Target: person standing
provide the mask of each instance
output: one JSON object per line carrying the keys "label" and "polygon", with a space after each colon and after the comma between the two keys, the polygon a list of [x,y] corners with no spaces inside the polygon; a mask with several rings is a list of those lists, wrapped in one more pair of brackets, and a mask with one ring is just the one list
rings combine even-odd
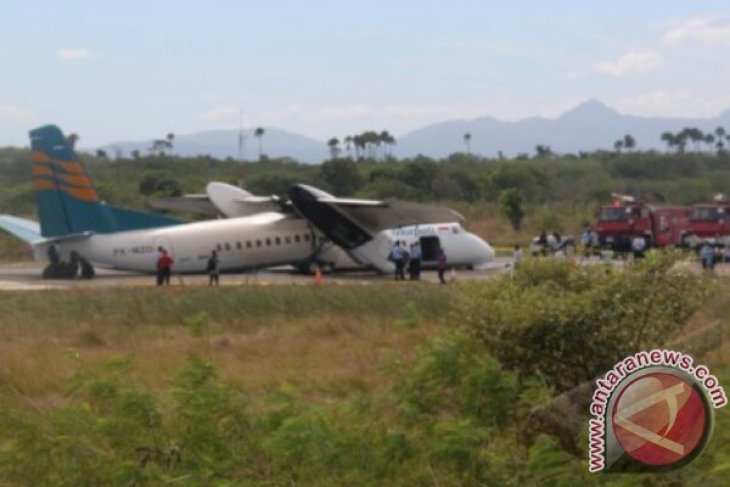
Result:
{"label": "person standing", "polygon": [[633,255],[635,260],[639,259],[643,259],[645,255],[644,254],[646,247],[646,241],[644,237],[640,235],[636,235],[631,243],[631,247],[633,252]]}
{"label": "person standing", "polygon": [[163,284],[164,276],[162,265],[163,256],[165,252],[163,246],[158,246],[158,252],[156,264],[156,282],[159,287]]}
{"label": "person standing", "polygon": [[213,250],[207,264],[207,269],[209,276],[209,286],[218,286],[219,284],[220,269],[219,266],[219,259],[216,250]]}
{"label": "person standing", "polygon": [[410,280],[420,280],[420,275],[421,261],[422,255],[419,242],[415,242],[411,247],[410,258],[410,265],[409,269],[410,273]]}
{"label": "person standing", "polygon": [[592,230],[588,225],[585,229],[581,236],[581,242],[583,246],[583,256],[585,260],[590,259],[592,250],[593,243],[593,239]]}
{"label": "person standing", "polygon": [[523,253],[521,248],[519,244],[514,245],[513,262],[511,272],[512,276],[514,273],[520,266],[523,259]]}
{"label": "person standing", "polygon": [[437,260],[438,275],[441,284],[446,284],[444,275],[447,267],[447,257],[445,253],[445,248],[440,248]]}
{"label": "person standing", "polygon": [[157,266],[158,276],[157,281],[158,285],[170,285],[171,268],[174,262],[174,260],[167,250],[163,248],[157,262]]}
{"label": "person standing", "polygon": [[404,280],[405,276],[404,277],[403,249],[400,244],[400,241],[396,241],[392,248],[391,252],[391,256],[393,261],[395,265],[395,280]]}

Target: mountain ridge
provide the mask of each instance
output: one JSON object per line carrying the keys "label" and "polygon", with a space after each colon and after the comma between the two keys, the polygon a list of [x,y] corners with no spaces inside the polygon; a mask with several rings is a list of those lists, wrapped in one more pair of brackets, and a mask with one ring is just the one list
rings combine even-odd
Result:
{"label": "mountain ridge", "polygon": [[[406,133],[397,138],[393,153],[397,157],[412,157],[420,155],[436,158],[443,158],[455,152],[465,152],[464,134],[471,133],[470,147],[472,153],[488,157],[495,157],[500,153],[506,156],[515,156],[521,153],[533,153],[537,145],[548,145],[555,153],[570,153],[603,149],[612,151],[614,142],[629,133],[636,139],[638,150],[663,149],[664,145],[660,138],[662,132],[677,132],[686,127],[696,127],[705,132],[713,132],[717,126],[725,126],[730,134],[730,109],[723,110],[715,117],[704,118],[647,116],[624,114],[594,98],[581,103],[554,118],[534,116],[513,121],[501,120],[487,115],[469,119],[450,119],[432,123]],[[326,141],[278,128],[266,128],[261,140],[262,153],[274,158],[287,157],[307,163],[318,163],[330,157]],[[213,129],[175,137],[173,153],[184,156],[207,155],[218,158],[238,158],[238,130]],[[122,141],[106,144],[100,147],[112,156],[120,150],[127,156],[135,149],[146,155],[153,143],[152,139],[141,141]],[[258,140],[254,135],[254,128],[244,129],[245,141],[244,160],[258,159]]]}

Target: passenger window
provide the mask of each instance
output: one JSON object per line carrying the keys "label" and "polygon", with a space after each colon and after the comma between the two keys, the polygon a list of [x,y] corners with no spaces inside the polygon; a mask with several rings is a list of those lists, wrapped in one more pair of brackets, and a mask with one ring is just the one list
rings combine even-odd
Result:
{"label": "passenger window", "polygon": [[220,252],[222,251],[222,246],[221,244],[217,244],[216,247],[217,251]]}
{"label": "passenger window", "polygon": [[288,236],[285,237],[285,242],[286,244],[290,244],[291,242],[291,238]]}
{"label": "passenger window", "polygon": [[250,241],[246,241],[246,248],[251,248],[252,246],[252,242]]}
{"label": "passenger window", "polygon": [[310,239],[310,238],[309,234],[305,234],[304,237],[304,239],[307,243]]}
{"label": "passenger window", "polygon": [[296,243],[300,242],[300,238],[299,234],[296,234],[294,238],[295,238],[295,242],[298,242]]}
{"label": "passenger window", "polygon": [[271,240],[270,238],[266,238],[265,241],[267,246],[270,246],[271,244]]}
{"label": "passenger window", "polygon": [[239,240],[236,244],[237,249],[240,250],[242,249],[242,245],[240,241]]}
{"label": "passenger window", "polygon": [[261,240],[256,240],[256,245],[257,247],[261,247],[262,245],[262,244]]}
{"label": "passenger window", "polygon": [[231,249],[230,244],[226,242],[225,245],[225,249],[226,251],[230,251]]}
{"label": "passenger window", "polygon": [[276,245],[281,245],[281,241],[280,237],[276,237],[275,240]]}

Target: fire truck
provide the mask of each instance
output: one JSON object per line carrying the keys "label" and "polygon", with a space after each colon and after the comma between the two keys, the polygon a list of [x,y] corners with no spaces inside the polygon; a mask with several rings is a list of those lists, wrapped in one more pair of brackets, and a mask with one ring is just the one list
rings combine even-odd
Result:
{"label": "fire truck", "polygon": [[692,246],[696,246],[703,242],[707,242],[718,245],[725,246],[730,245],[730,203],[724,195],[720,194],[714,196],[710,203],[696,204],[691,208],[690,219],[684,238],[686,244]]}
{"label": "fire truck", "polygon": [[643,236],[648,247],[664,247],[670,245],[681,246],[685,237],[690,219],[690,209],[686,207],[646,203],[629,196],[613,194],[613,204],[599,207],[598,220],[594,228],[598,236],[600,246],[619,252],[626,252],[631,250],[631,242],[637,236]]}

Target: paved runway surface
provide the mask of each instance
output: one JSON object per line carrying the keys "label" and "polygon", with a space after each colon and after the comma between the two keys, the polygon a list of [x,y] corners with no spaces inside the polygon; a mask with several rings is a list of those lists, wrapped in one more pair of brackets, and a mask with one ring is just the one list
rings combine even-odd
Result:
{"label": "paved runway surface", "polygon": [[[14,290],[19,291],[46,290],[50,289],[136,287],[155,286],[155,276],[96,268],[97,276],[93,279],[43,279],[41,275],[44,264],[29,263],[23,264],[0,266],[0,291]],[[314,282],[314,276],[301,274],[290,268],[283,267],[235,274],[223,274],[220,279],[222,286],[238,285],[259,285],[308,284]],[[371,271],[354,271],[350,272],[324,273],[323,282],[348,283],[373,283],[393,280],[392,275],[381,275]],[[457,270],[453,275],[449,270],[446,275],[447,280],[455,279],[460,280],[483,279],[505,272],[510,259],[498,259],[489,270],[477,271]],[[171,285],[208,286],[208,275],[172,275]],[[437,283],[438,278],[435,270],[422,271],[422,281]]]}
{"label": "paved runway surface", "polygon": [[[102,269],[97,269],[97,276],[90,280],[78,278],[70,280],[48,280],[40,277],[45,263],[24,263],[22,264],[8,264],[0,266],[0,291],[26,291],[76,288],[85,289],[125,287],[144,287],[155,286],[155,276]],[[221,276],[221,286],[249,285],[267,285],[310,284],[314,282],[314,276],[301,274],[291,268],[284,267],[236,274],[225,274]],[[381,275],[371,271],[352,271],[350,272],[324,273],[323,279],[325,283],[374,283],[393,280],[392,275]],[[453,275],[449,270],[446,275],[447,280],[463,280],[486,279],[509,271],[510,258],[498,257],[489,269],[479,271],[457,270]],[[208,275],[173,275],[171,285],[208,286]],[[435,269],[422,272],[422,280],[431,283],[439,283]],[[714,272],[720,276],[730,276],[730,264],[719,264]],[[699,262],[685,264],[695,272],[700,272]],[[582,264],[601,264],[601,260],[593,259]],[[609,261],[617,267],[625,263],[620,260]]]}

